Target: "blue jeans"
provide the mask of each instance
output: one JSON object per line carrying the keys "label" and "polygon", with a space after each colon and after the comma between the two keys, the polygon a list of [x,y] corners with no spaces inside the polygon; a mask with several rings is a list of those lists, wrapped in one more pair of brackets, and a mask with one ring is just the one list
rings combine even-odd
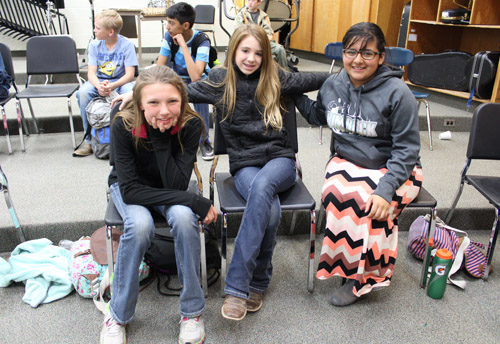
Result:
{"label": "blue jeans", "polygon": [[247,202],[240,227],[235,241],[233,257],[229,266],[226,280],[225,293],[237,297],[248,299],[250,291],[262,293],[268,288],[272,274],[272,257],[276,241],[276,232],[279,225],[281,214],[281,209],[277,193],[283,192],[294,185],[296,179],[295,160],[287,158],[276,158],[271,160],[263,167],[246,167],[239,170],[234,177],[237,190]]}
{"label": "blue jeans", "polygon": [[[88,126],[88,121],[86,111],[87,106],[91,100],[99,95],[97,88],[92,85],[89,81],[86,81],[80,88],[76,94],[78,104],[80,109],[80,114],[82,119],[84,134],[87,130]],[[122,94],[133,90],[135,82],[129,82],[115,89],[118,94]],[[86,143],[90,143],[90,138],[86,138]]]}
{"label": "blue jeans", "polygon": [[[149,209],[143,206],[124,203],[117,182],[110,186],[110,192],[116,207],[124,221],[124,229],[121,237],[116,259],[110,307],[111,314],[116,321],[123,324],[128,323],[133,320],[139,291],[139,281],[138,276],[139,266],[146,251],[149,247],[155,231],[153,218]],[[200,263],[200,238],[198,222],[198,218],[189,207],[178,205],[168,206],[156,206],[152,208],[164,216],[171,227],[171,232],[174,239],[175,254],[179,280],[183,287],[180,297],[180,312],[182,317],[194,317],[203,314],[205,307],[205,297],[199,281]]]}

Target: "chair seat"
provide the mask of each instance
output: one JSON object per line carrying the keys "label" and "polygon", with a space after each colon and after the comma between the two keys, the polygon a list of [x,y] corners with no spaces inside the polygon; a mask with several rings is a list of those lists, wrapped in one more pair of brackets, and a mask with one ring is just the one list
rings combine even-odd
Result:
{"label": "chair seat", "polygon": [[75,93],[79,89],[79,84],[51,84],[47,85],[31,85],[26,88],[18,93],[17,94],[17,98],[21,99],[30,98],[41,98],[64,97],[69,97]]}
{"label": "chair seat", "polygon": [[[237,191],[234,182],[234,178],[231,174],[226,172],[227,173],[216,173],[215,178],[221,210],[226,213],[244,212],[246,206],[246,202]],[[291,188],[279,194],[280,202],[282,210],[299,210],[307,209],[314,210],[316,205],[315,201],[300,178],[298,178],[294,186]]]}
{"label": "chair seat", "polygon": [[415,97],[415,98],[420,99],[428,98],[429,96],[429,94],[421,92],[416,91],[412,91],[412,92]]}
{"label": "chair seat", "polygon": [[468,175],[470,176],[466,176],[466,180],[469,184],[473,186],[494,206],[498,209],[500,209],[500,177],[480,176]]}
{"label": "chair seat", "polygon": [[4,106],[7,103],[13,98],[14,98],[16,94],[15,92],[10,92],[12,93],[8,93],[10,94],[5,98],[0,99],[0,106]]}
{"label": "chair seat", "polygon": [[410,208],[415,208],[424,207],[435,208],[437,205],[437,200],[423,187],[422,186],[418,195],[407,207]]}

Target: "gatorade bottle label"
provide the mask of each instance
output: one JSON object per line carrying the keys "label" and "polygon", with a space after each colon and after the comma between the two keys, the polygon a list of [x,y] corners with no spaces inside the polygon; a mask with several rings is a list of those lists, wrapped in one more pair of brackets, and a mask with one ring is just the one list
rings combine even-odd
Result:
{"label": "gatorade bottle label", "polygon": [[445,265],[436,265],[435,269],[435,273],[440,276],[443,276],[445,274],[447,266]]}

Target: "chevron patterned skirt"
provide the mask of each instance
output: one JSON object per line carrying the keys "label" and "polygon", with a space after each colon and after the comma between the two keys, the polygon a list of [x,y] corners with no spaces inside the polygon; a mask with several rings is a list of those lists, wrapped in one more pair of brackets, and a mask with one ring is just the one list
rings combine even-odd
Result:
{"label": "chevron patterned skirt", "polygon": [[363,168],[338,157],[333,157],[327,165],[325,180],[322,190],[322,200],[326,213],[326,229],[317,274],[317,279],[326,279],[333,276],[338,276],[356,280],[353,292],[358,296],[368,293],[374,288],[389,286],[397,256],[398,236],[397,218],[404,208],[417,196],[420,189],[423,177],[421,168],[415,167],[409,179],[397,189],[390,206],[388,221],[381,221],[371,220],[365,212],[366,202],[375,189],[380,179],[387,172],[386,168],[376,170]]}

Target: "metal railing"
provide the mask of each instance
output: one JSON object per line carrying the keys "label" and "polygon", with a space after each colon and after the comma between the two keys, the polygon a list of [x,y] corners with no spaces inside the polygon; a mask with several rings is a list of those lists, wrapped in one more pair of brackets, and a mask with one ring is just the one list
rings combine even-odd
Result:
{"label": "metal railing", "polygon": [[33,36],[48,35],[69,34],[69,29],[67,20],[64,14],[59,13],[59,9],[56,9],[52,1],[47,1],[45,6],[38,1],[30,0],[0,0],[0,32],[15,39],[25,40]]}

